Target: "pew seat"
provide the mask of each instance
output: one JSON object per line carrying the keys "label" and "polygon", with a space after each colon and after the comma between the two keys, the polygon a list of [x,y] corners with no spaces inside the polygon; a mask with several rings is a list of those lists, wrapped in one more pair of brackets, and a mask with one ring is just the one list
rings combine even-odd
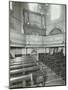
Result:
{"label": "pew seat", "polygon": [[32,66],[34,67],[25,68],[21,69],[13,70],[10,71],[10,74],[16,74],[22,72],[22,73],[32,71],[36,71],[40,69],[39,66]]}
{"label": "pew seat", "polygon": [[28,80],[31,79],[31,74],[27,75],[24,75],[17,77],[10,78],[10,84],[13,83],[24,80]]}
{"label": "pew seat", "polygon": [[36,64],[34,63],[27,63],[29,64],[24,64],[14,65],[10,66],[10,70],[23,68],[27,68],[32,66],[36,66]]}

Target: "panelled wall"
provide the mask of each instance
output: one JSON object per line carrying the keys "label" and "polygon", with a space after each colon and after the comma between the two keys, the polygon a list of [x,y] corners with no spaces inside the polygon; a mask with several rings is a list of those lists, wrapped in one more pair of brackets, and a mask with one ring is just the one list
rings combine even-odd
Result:
{"label": "panelled wall", "polygon": [[[51,35],[45,36],[31,35],[25,35],[21,33],[12,31],[10,37],[10,46],[12,47],[18,47],[18,51],[20,46],[21,50],[20,48],[21,52],[21,54],[27,54],[31,53],[31,52],[33,48],[38,48],[36,49],[38,53],[43,52],[41,53],[45,53],[49,52],[49,46],[50,48],[55,47],[62,47],[63,46],[64,47],[65,45],[65,34],[63,34]],[[65,51],[63,48],[63,52],[65,52]],[[12,49],[15,50],[14,48]],[[23,48],[25,49],[22,49]],[[17,49],[16,50],[17,52]]]}
{"label": "panelled wall", "polygon": [[[10,46],[14,47],[15,46],[19,46],[23,45],[22,38],[25,40],[23,37],[23,35],[21,33],[21,22],[22,24],[21,19],[21,6],[19,2],[12,2],[12,8],[13,9],[9,8],[9,15],[10,13],[9,17],[9,21],[10,35]],[[19,54],[17,53],[21,54],[22,52],[22,50],[18,48],[11,48],[10,53],[12,53],[15,57],[15,54]],[[15,36],[16,36],[16,37],[15,38]]]}
{"label": "panelled wall", "polygon": [[45,36],[31,35],[26,35],[26,46],[31,46],[32,44],[32,48],[34,44],[34,47],[38,45],[42,47],[42,46],[45,47],[56,47],[58,45],[63,45],[65,42],[65,35],[63,34],[59,34],[55,35],[51,35]]}
{"label": "panelled wall", "polygon": [[20,3],[15,2],[15,4],[13,1],[12,5],[12,9],[13,10],[9,9],[9,15],[10,13],[9,17],[10,21],[9,19],[10,23],[9,21],[10,29],[11,30],[12,29],[16,31],[21,32],[21,7]]}
{"label": "panelled wall", "polygon": [[[22,53],[25,54],[30,54],[33,49],[34,49],[39,53],[50,53],[48,52],[52,53],[54,48],[58,47],[58,52],[62,51],[60,50],[63,49],[64,56],[65,54],[65,38],[64,34],[57,34],[59,35],[54,35],[44,36],[40,36],[36,35],[38,36],[34,35],[26,35],[26,48],[22,50]],[[51,49],[52,49],[52,50],[51,51]]]}

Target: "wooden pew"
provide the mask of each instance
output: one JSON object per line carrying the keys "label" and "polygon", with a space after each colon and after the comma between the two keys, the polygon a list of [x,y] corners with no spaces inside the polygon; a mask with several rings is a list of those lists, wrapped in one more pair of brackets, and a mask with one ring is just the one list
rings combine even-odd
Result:
{"label": "wooden pew", "polygon": [[27,63],[29,64],[24,64],[14,65],[10,66],[10,70],[15,69],[23,68],[27,68],[32,66],[36,66],[36,64],[34,63]]}
{"label": "wooden pew", "polygon": [[[25,75],[28,75],[32,73],[34,79],[35,78],[42,75],[42,72],[41,75],[37,73],[36,73],[36,71],[40,71],[40,67],[36,63],[33,58],[29,56],[18,58],[17,59],[22,59],[20,60],[19,61],[17,60],[17,61],[12,61],[10,62],[10,78],[12,79],[10,80],[11,84],[15,83],[20,81],[20,78],[22,79],[21,74],[22,76],[24,75],[25,76]],[[27,79],[28,80],[28,78],[26,76],[25,79],[22,80],[26,80]],[[14,87],[13,85],[10,86]],[[15,77],[17,77],[16,80]],[[41,81],[37,83],[40,83]],[[37,74],[35,75],[35,73]],[[16,85],[15,85],[16,88]],[[17,75],[17,74],[19,74]],[[19,78],[18,77],[19,77]],[[18,78],[18,79],[17,79]],[[21,85],[20,86],[21,86]]]}
{"label": "wooden pew", "polygon": [[13,83],[24,80],[28,80],[31,79],[31,74],[27,75],[25,75],[17,77],[11,78],[10,79],[10,84]]}
{"label": "wooden pew", "polygon": [[32,66],[34,67],[25,68],[21,69],[13,70],[10,71],[10,74],[16,74],[22,72],[27,72],[32,71],[36,71],[40,69],[39,66]]}
{"label": "wooden pew", "polygon": [[[17,61],[14,59],[16,61],[10,62],[10,65],[16,65],[21,64],[32,63],[36,63],[33,59],[33,58],[29,56],[29,58],[28,56],[20,58],[19,59],[23,59],[21,60]],[[18,58],[17,58],[17,59],[18,59]]]}
{"label": "wooden pew", "polygon": [[[33,81],[32,74],[28,74],[28,75],[19,76],[19,77],[10,78],[10,88],[11,88],[24,87],[26,86],[27,80],[30,80],[31,85],[30,86],[34,85],[33,84]],[[17,83],[21,81],[22,83],[19,84],[17,85],[13,83]]]}
{"label": "wooden pew", "polygon": [[23,63],[21,64],[29,63],[33,63],[35,61],[25,61],[25,60],[21,62],[18,62],[10,63],[10,65],[14,64],[18,64],[19,63],[19,64]]}
{"label": "wooden pew", "polygon": [[[64,72],[65,64],[65,58],[63,54],[61,53],[56,53],[52,55],[40,54],[39,57],[40,61],[41,61],[47,65],[49,67],[55,72],[56,72],[56,74],[60,75],[63,76],[61,75],[65,76],[64,73],[62,74],[61,72]],[[40,58],[41,58],[41,59],[40,60]]]}

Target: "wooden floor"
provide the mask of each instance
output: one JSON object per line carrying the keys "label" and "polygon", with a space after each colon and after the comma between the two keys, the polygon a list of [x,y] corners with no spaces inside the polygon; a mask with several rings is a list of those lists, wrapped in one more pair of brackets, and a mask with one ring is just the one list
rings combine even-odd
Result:
{"label": "wooden floor", "polygon": [[56,75],[56,73],[51,70],[51,69],[41,62],[40,65],[43,69],[43,71],[46,71],[46,76],[47,76],[45,84],[45,86],[53,86],[56,85],[54,86],[59,85],[65,85],[65,81],[63,80],[62,80],[61,76]]}

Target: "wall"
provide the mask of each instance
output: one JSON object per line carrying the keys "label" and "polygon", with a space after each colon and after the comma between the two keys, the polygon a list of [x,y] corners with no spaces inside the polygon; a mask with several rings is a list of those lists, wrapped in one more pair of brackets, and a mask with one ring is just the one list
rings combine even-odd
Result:
{"label": "wall", "polygon": [[[61,8],[60,12],[58,12],[59,10],[56,10],[56,8],[54,7],[54,11],[55,11],[55,13],[59,13],[60,14],[60,17],[55,20],[51,20],[51,14],[52,14],[51,6],[54,6],[52,4],[49,4],[49,7],[47,12],[47,15],[46,15],[46,11],[44,10],[44,15],[46,15],[46,18],[45,18],[46,29],[45,30],[46,30],[46,33],[45,33],[47,36],[51,30],[52,30],[54,27],[57,27],[60,28],[62,30],[62,32],[65,32],[65,5],[55,5],[59,7],[60,6]],[[39,12],[39,8],[38,7],[34,7],[40,4],[39,4],[36,5],[36,4],[33,4],[33,3],[31,4],[31,3],[23,3],[21,4],[22,10],[23,11],[23,8],[27,9],[35,12]],[[32,30],[31,29],[30,30],[27,30],[27,27],[26,29],[28,32],[31,32]],[[32,9],[31,7],[33,7]],[[44,7],[45,10],[45,7]],[[34,8],[36,8],[34,9]],[[37,30],[36,31],[37,32]],[[43,4],[44,5],[44,4]],[[52,16],[53,17],[53,16]],[[41,33],[41,32],[40,32]],[[44,34],[43,35],[44,35]]]}
{"label": "wall", "polygon": [[30,54],[33,49],[37,51],[37,53],[45,53],[45,48],[28,48],[27,50],[27,54]]}
{"label": "wall", "polygon": [[[60,13],[60,17],[55,20],[51,20],[51,13],[53,12],[51,11],[51,6],[49,6],[49,8],[48,8],[48,14],[46,18],[46,33],[48,35],[49,33],[54,27],[57,27],[60,28],[62,30],[62,32],[65,32],[65,5],[63,5],[61,6],[61,13],[59,12]],[[55,13],[58,12],[56,11]],[[57,10],[55,9],[55,10]],[[60,6],[60,5],[59,5]]]}
{"label": "wall", "polygon": [[10,45],[13,46],[19,46],[17,47],[21,46],[21,47],[25,46],[26,42],[26,39],[24,34],[20,32],[13,30],[11,30],[10,37]]}
{"label": "wall", "polygon": [[10,10],[9,15],[9,19],[10,31],[12,29],[16,31],[21,32],[21,8],[20,3],[14,2],[12,2],[12,8],[13,6],[12,10]]}
{"label": "wall", "polygon": [[[22,40],[19,41],[19,40],[22,36],[20,36],[20,33],[21,33],[21,24],[22,24],[22,21],[21,21],[21,4],[19,2],[12,2],[12,10],[9,9],[9,29],[10,29],[10,40],[14,40],[15,39],[15,41],[19,42],[18,41],[20,42],[22,42]],[[19,49],[19,48],[12,48],[12,49],[10,49],[10,52],[12,53],[13,56],[15,56],[15,54],[22,54],[22,49]],[[19,34],[18,33],[19,32]],[[16,36],[16,38],[15,37]],[[19,38],[18,37],[19,37]],[[18,38],[18,39],[17,38]]]}
{"label": "wall", "polygon": [[40,45],[38,46],[42,45],[40,46],[47,45],[45,46],[49,45],[52,45],[53,46],[57,44],[62,44],[60,45],[64,44],[65,40],[64,34],[59,34],[57,35],[51,35],[45,36],[31,35],[26,35],[26,44],[30,46],[31,45]]}

